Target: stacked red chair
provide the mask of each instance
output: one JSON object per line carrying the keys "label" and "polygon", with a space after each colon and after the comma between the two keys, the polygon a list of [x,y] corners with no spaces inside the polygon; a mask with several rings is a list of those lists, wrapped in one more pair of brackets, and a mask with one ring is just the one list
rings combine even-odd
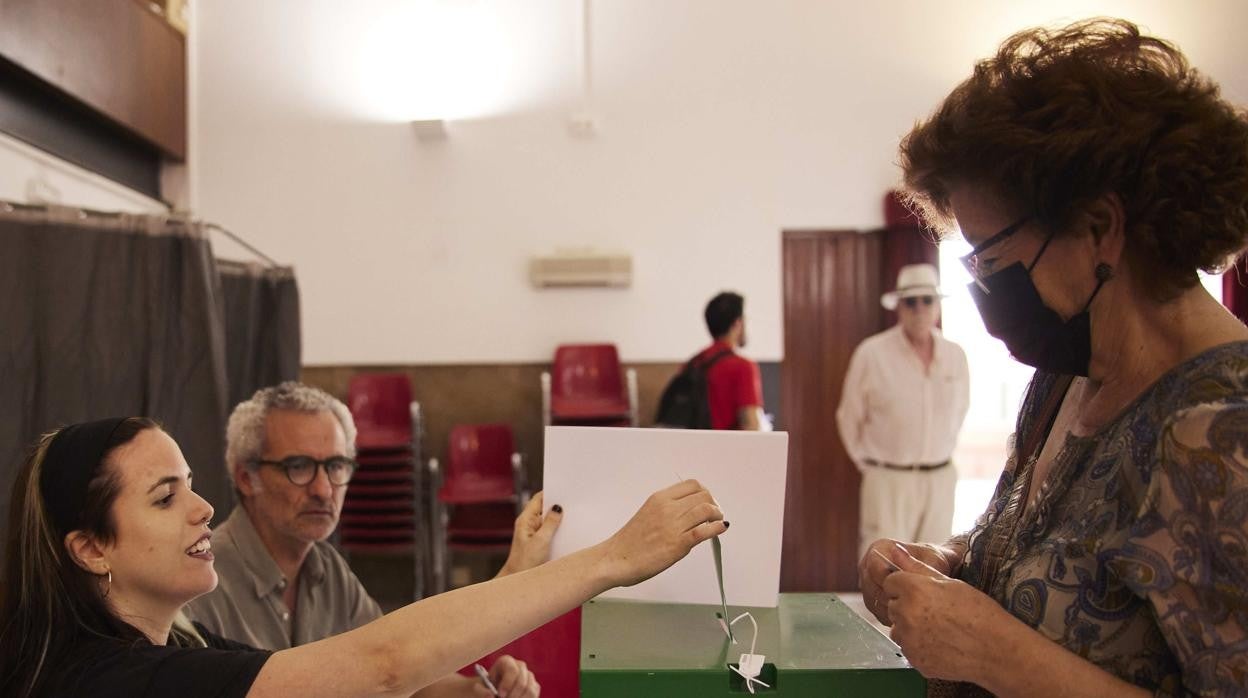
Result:
{"label": "stacked red chair", "polygon": [[420,438],[421,429],[419,404],[412,400],[412,388],[407,375],[400,373],[367,373],[353,377],[349,386],[347,403],[358,429],[356,444],[359,468],[348,487],[338,533],[339,546],[347,554],[357,553],[413,556],[415,599],[424,597],[429,526],[423,520]]}
{"label": "stacked red chair", "polygon": [[506,553],[510,546],[516,517],[528,499],[522,462],[514,447],[513,431],[507,424],[456,425],[450,432],[445,470],[439,470],[436,460],[431,461],[431,469],[437,483],[434,562],[436,590],[445,590],[451,554],[455,552]]}
{"label": "stacked red chair", "polygon": [[638,426],[636,373],[632,369],[622,370],[616,346],[612,344],[587,344],[583,345],[561,345],[556,349],[552,372],[542,374],[544,424],[550,425],[611,426]]}

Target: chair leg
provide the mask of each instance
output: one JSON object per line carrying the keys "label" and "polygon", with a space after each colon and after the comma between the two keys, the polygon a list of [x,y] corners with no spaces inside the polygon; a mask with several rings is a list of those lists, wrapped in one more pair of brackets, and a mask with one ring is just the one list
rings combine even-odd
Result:
{"label": "chair leg", "polygon": [[423,472],[417,468],[413,474],[415,494],[412,525],[413,529],[413,591],[414,601],[418,601],[425,597],[426,593],[425,589],[427,566],[426,558],[428,553],[426,541],[429,536],[429,528],[422,513],[425,508],[422,503],[422,489]]}
{"label": "chair leg", "polygon": [[422,517],[425,473],[421,467],[422,459],[421,445],[422,445],[423,422],[420,402],[412,401],[409,406],[409,412],[411,423],[413,464],[411,477],[413,481],[413,592],[414,600],[418,601],[425,597],[425,560],[427,547],[424,541],[428,536],[428,527]]}
{"label": "chair leg", "polygon": [[437,497],[437,492],[441,486],[441,476],[438,458],[430,458],[427,463],[429,479],[425,500],[420,508],[420,512],[428,522],[428,536],[422,540],[429,546],[432,584],[431,596],[445,591],[445,561],[446,557],[445,540],[445,507]]}
{"label": "chair leg", "polygon": [[630,426],[635,428],[639,426],[639,394],[637,373],[635,369],[630,368],[626,370],[626,379],[628,395]]}
{"label": "chair leg", "polygon": [[550,426],[552,422],[551,417],[551,394],[552,386],[550,373],[544,371],[541,375],[542,407],[542,412],[543,426]]}
{"label": "chair leg", "polygon": [[438,509],[436,513],[438,524],[434,549],[437,560],[435,564],[435,572],[436,584],[435,593],[442,593],[448,590],[449,586],[450,560],[450,552],[446,537],[447,527],[449,516],[446,505],[439,503]]}
{"label": "chair leg", "polygon": [[527,485],[527,474],[524,468],[523,459],[521,453],[512,453],[511,461],[513,480],[513,490],[515,494],[516,508],[516,515],[520,514],[531,498]]}

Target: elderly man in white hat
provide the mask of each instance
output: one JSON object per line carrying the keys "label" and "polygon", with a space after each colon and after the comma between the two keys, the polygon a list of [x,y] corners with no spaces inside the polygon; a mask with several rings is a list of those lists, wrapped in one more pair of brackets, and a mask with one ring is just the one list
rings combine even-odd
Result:
{"label": "elderly man in white hat", "polygon": [[944,338],[937,327],[941,305],[937,269],[928,263],[901,267],[895,290],[881,296],[882,306],[899,314],[896,326],[867,338],[853,351],[836,417],[842,441],[862,475],[860,517],[859,557],[863,556],[871,543],[880,539],[942,543],[950,537],[957,475],[949,461],[969,405],[969,373],[966,355],[960,346]]}

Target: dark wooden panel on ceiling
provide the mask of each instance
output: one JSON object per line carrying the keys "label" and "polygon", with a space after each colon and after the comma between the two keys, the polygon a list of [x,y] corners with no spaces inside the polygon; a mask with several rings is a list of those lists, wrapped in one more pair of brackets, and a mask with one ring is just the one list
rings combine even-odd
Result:
{"label": "dark wooden panel on ceiling", "polygon": [[161,199],[160,180],[161,155],[156,147],[109,120],[102,118],[92,110],[0,57],[0,130],[39,149],[157,199]]}
{"label": "dark wooden panel on ceiling", "polygon": [[857,589],[857,550],[860,478],[840,440],[834,419],[850,357],[858,342],[879,330],[881,318],[880,293],[881,242],[879,235],[845,231],[797,231],[783,234],[783,259],[785,356],[782,366],[782,397],[790,440],[781,577],[782,592],[842,591]]}
{"label": "dark wooden panel on ceiling", "polygon": [[185,160],[187,133],[185,38],[158,15],[133,0],[0,0],[0,56],[150,143],[175,160]]}

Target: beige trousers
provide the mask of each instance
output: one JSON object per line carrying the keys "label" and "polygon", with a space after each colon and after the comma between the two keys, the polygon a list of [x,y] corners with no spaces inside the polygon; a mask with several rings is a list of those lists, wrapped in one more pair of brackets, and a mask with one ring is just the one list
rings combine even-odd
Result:
{"label": "beige trousers", "polygon": [[956,467],[952,463],[942,468],[929,471],[902,471],[878,467],[864,466],[861,470],[860,528],[858,556],[860,560],[872,543],[881,538],[890,538],[905,542],[944,543],[951,537],[957,477]]}

